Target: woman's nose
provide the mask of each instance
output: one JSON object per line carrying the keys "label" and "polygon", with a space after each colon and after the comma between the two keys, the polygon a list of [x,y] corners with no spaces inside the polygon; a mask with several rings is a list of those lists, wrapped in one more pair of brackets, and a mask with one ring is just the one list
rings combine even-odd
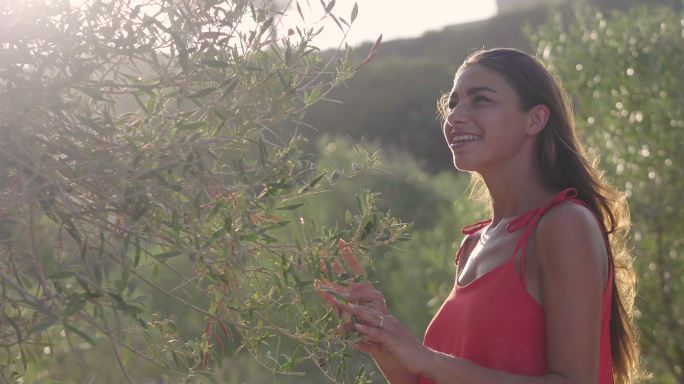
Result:
{"label": "woman's nose", "polygon": [[454,108],[450,110],[447,116],[447,124],[451,126],[457,123],[461,123],[467,120],[469,115],[470,111],[466,103],[458,103]]}

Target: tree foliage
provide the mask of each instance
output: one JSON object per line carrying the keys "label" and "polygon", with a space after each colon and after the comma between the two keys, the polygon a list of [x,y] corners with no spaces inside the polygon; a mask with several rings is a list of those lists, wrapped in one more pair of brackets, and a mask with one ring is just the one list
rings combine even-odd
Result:
{"label": "tree foliage", "polygon": [[670,8],[636,7],[626,12],[614,13],[608,16],[595,8],[578,8],[575,18],[565,22],[559,16],[536,34],[537,52],[562,79],[574,102],[578,127],[593,154],[600,157],[602,167],[618,187],[626,191],[631,207],[633,229],[631,237],[632,250],[639,275],[638,293],[634,315],[641,331],[641,342],[647,367],[663,383],[684,381],[684,274],[684,252],[681,234],[684,229],[684,212],[680,199],[684,191],[684,158],[681,149],[684,144],[684,113],[681,107],[683,101],[684,31],[682,24],[683,14]]}
{"label": "tree foliage", "polygon": [[[298,209],[337,181],[351,178],[374,164],[370,153],[352,170],[327,170],[301,151],[301,113],[351,76],[374,55],[374,51],[359,65],[352,64],[348,49],[323,58],[313,43],[318,29],[297,26],[278,36],[282,14],[266,2],[210,0],[157,1],[108,0],[73,6],[67,1],[14,1],[1,5],[0,112],[0,361],[3,380],[39,380],[45,372],[31,372],[44,355],[71,351],[75,360],[87,362],[87,351],[108,344],[122,376],[109,380],[135,382],[142,380],[130,372],[130,366],[148,364],[170,380],[213,379],[212,369],[234,345],[250,351],[265,367],[275,372],[298,373],[301,363],[312,360],[331,381],[367,381],[365,373],[348,373],[346,341],[333,334],[337,319],[317,302],[311,284],[316,277],[337,280],[350,277],[330,275],[329,263],[337,256],[336,239],[350,240],[361,257],[367,249],[405,239],[408,226],[376,209],[377,194],[360,193],[351,219],[343,226],[322,228],[297,215]],[[322,2],[324,18],[332,18],[344,33],[356,16],[357,6],[348,21],[333,14],[334,1]]]}

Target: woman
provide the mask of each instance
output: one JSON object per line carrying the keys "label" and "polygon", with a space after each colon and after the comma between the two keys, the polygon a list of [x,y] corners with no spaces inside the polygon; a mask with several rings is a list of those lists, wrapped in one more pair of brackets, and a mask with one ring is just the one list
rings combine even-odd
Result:
{"label": "woman", "polygon": [[[368,283],[329,287],[345,298],[345,305],[321,289],[323,300],[344,312],[344,317],[356,316],[355,330],[366,336],[356,348],[371,354],[390,383],[458,383],[471,384],[508,383],[599,384],[633,382],[638,364],[637,346],[631,320],[634,282],[628,256],[619,246],[628,222],[626,204],[584,157],[563,90],[538,60],[514,48],[476,51],[458,68],[451,94],[442,98],[443,131],[457,169],[470,172],[476,182],[486,189],[491,203],[492,218],[464,228],[465,237],[456,256],[456,278],[453,290],[430,323],[422,344],[394,317],[387,312],[383,296]],[[339,242],[344,258],[356,262],[347,243]]]}

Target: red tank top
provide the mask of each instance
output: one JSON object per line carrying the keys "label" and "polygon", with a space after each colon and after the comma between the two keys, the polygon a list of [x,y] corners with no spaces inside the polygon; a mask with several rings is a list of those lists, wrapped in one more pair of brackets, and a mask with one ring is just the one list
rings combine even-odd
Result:
{"label": "red tank top", "polygon": [[[570,188],[559,192],[547,206],[529,211],[515,218],[507,227],[509,232],[524,230],[510,259],[500,266],[464,286],[458,286],[458,270],[454,287],[426,330],[424,344],[433,349],[457,357],[464,358],[482,366],[515,374],[531,376],[541,376],[547,373],[544,312],[542,307],[526,290],[524,274],[524,258],[527,248],[527,241],[538,221],[548,210],[565,201],[587,206],[584,202],[576,199],[577,190]],[[610,322],[613,276],[612,256],[605,229],[603,232],[609,259],[609,274],[603,297],[600,349],[599,384],[613,384],[610,336]],[[462,232],[469,237],[475,235],[492,221],[490,219],[463,228]],[[515,255],[520,251],[520,269],[523,273],[522,281],[516,270]],[[433,380],[420,376],[419,384],[434,384]],[[463,244],[456,255],[457,266],[463,248]],[[602,223],[594,214],[603,229]]]}

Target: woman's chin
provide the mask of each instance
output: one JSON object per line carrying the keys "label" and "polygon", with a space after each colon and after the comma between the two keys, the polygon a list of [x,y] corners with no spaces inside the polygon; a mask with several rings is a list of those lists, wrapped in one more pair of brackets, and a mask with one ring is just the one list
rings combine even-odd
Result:
{"label": "woman's chin", "polygon": [[465,159],[454,156],[453,160],[453,164],[456,170],[461,171],[469,172],[475,170],[474,165],[467,161],[465,161]]}

